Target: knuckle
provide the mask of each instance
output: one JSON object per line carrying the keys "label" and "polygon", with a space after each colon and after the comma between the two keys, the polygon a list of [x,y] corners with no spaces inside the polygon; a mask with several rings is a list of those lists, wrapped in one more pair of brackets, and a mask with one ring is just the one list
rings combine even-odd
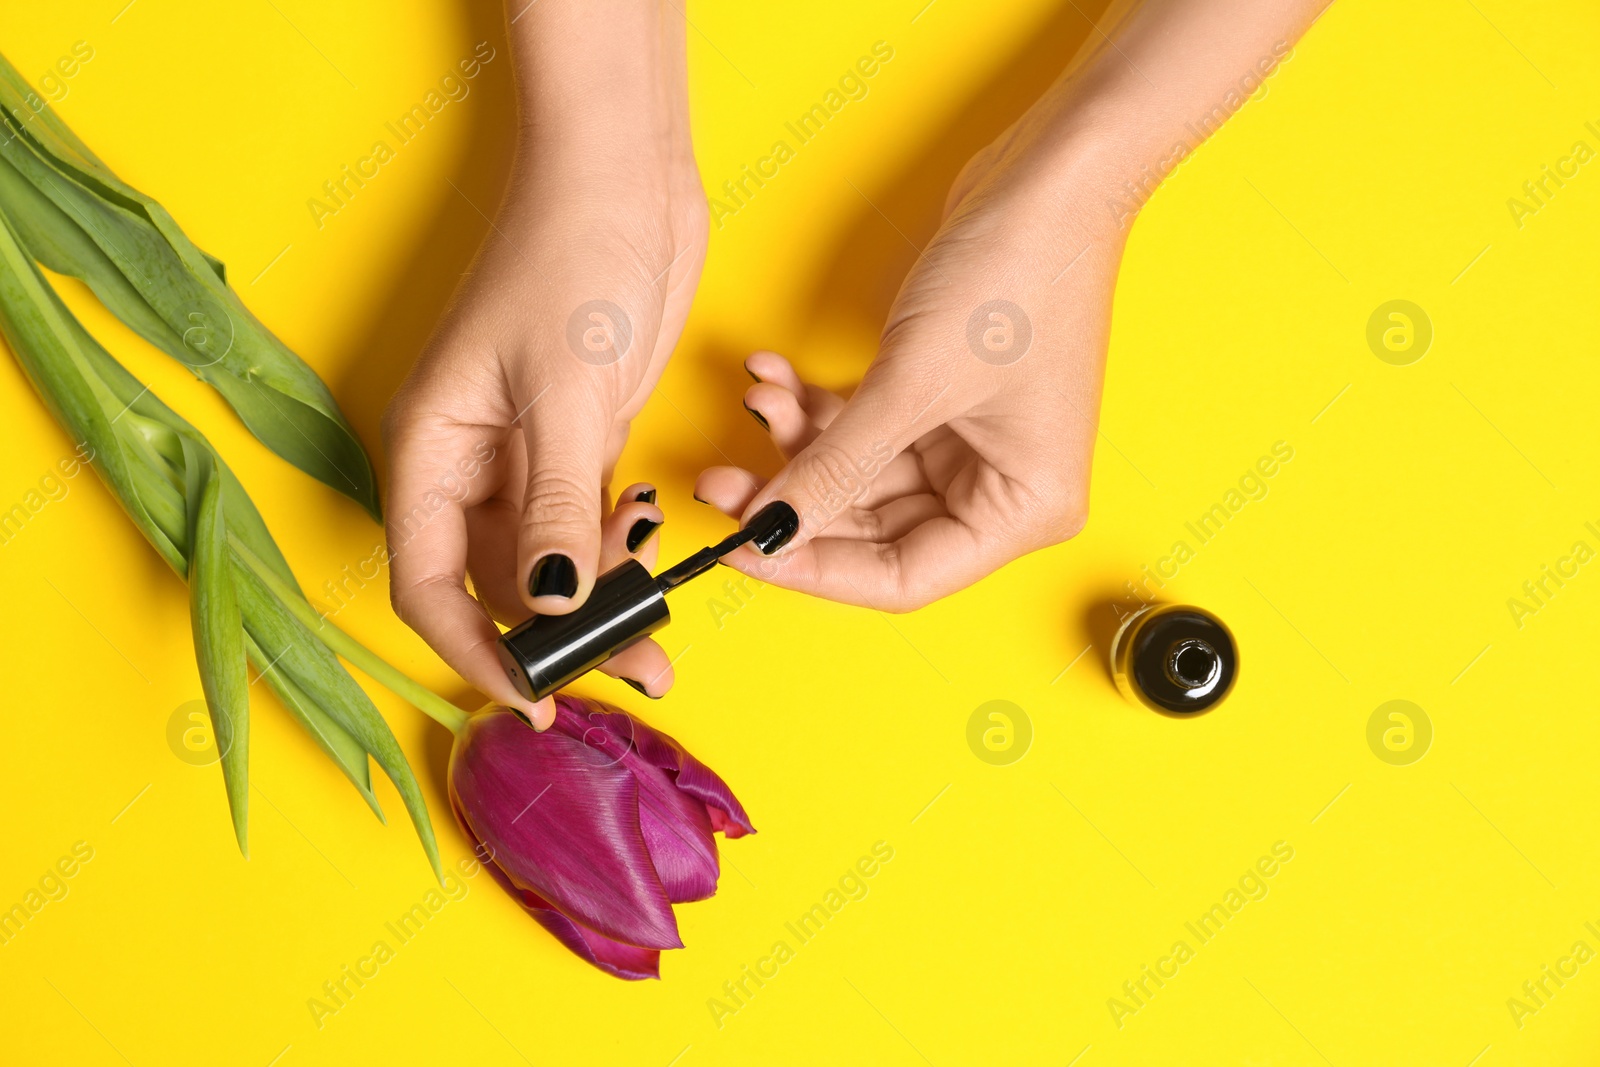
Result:
{"label": "knuckle", "polygon": [[883,610],[896,614],[905,614],[927,605],[937,598],[927,575],[906,568],[901,547],[897,542],[880,546],[879,559],[887,573],[887,586],[891,591],[888,603],[881,606]]}
{"label": "knuckle", "polygon": [[1080,533],[1087,521],[1088,503],[1086,487],[1075,480],[1032,487],[1015,496],[1013,503],[1018,520],[1017,527],[1024,532],[1024,552],[1065,542]]}
{"label": "knuckle", "polygon": [[589,520],[598,510],[598,489],[582,490],[571,478],[548,475],[533,480],[529,485],[523,511],[524,525],[557,528],[585,528],[598,524]]}
{"label": "knuckle", "polygon": [[1081,532],[1088,522],[1088,512],[1087,503],[1075,501],[1061,513],[1057,520],[1055,534],[1058,542],[1069,540]]}
{"label": "knuckle", "polygon": [[421,610],[430,593],[437,585],[451,581],[449,575],[431,574],[413,578],[407,577],[402,570],[398,572],[391,568],[390,595],[391,605],[397,617],[415,630],[419,622],[426,622],[428,613]]}
{"label": "knuckle", "polygon": [[879,543],[883,542],[885,534],[885,525],[883,517],[878,511],[870,508],[856,508],[853,513],[853,521],[857,528],[859,535],[862,539],[870,542]]}
{"label": "knuckle", "polygon": [[813,531],[821,529],[858,500],[868,485],[858,462],[847,449],[833,442],[819,441],[812,445],[805,463],[799,473],[800,487],[809,500],[804,519],[813,524]]}
{"label": "knuckle", "polygon": [[1088,520],[1088,501],[1086,493],[1078,486],[1073,486],[1066,491],[1045,514],[1043,533],[1050,538],[1048,544],[1057,544],[1071,539],[1083,530]]}

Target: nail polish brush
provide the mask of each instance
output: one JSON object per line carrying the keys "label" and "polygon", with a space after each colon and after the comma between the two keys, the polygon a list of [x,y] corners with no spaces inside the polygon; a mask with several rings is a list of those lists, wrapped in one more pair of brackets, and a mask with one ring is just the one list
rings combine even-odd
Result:
{"label": "nail polish brush", "polygon": [[520,693],[530,701],[543,699],[636,642],[664,627],[671,620],[665,594],[713,568],[721,557],[752,541],[764,552],[774,551],[789,539],[798,527],[798,517],[787,503],[775,501],[762,508],[742,529],[654,576],[638,560],[630,558],[598,577],[587,601],[566,615],[536,615],[500,636],[497,649],[502,666]]}

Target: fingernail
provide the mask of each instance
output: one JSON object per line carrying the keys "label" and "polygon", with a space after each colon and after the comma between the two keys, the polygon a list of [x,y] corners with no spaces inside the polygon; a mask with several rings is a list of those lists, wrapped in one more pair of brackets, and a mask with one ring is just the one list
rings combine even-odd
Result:
{"label": "fingernail", "polygon": [[508,710],[536,732],[543,732],[548,729],[551,723],[540,725],[534,716],[521,708],[509,704],[505,706]]}
{"label": "fingernail", "polygon": [[644,684],[629,678],[624,677],[620,679],[635,690],[651,699],[660,699],[651,695],[647,690]]}
{"label": "fingernail", "polygon": [[792,506],[781,500],[775,500],[763,507],[742,528],[753,533],[752,545],[764,555],[771,555],[788,543],[798,530],[799,518]]}
{"label": "fingernail", "polygon": [[634,523],[630,529],[626,539],[626,546],[629,553],[635,553],[662,524],[651,519],[640,519]]}
{"label": "fingernail", "polygon": [[642,491],[636,495],[635,501],[644,503],[655,504],[657,500],[657,490],[653,488]]}
{"label": "fingernail", "polygon": [[709,505],[709,502],[700,497],[696,494],[692,494],[692,499],[700,503]]}
{"label": "fingernail", "polygon": [[747,362],[743,366],[747,373],[755,382],[760,383],[763,381],[755,372],[750,369]]}
{"label": "fingernail", "polygon": [[553,596],[570,598],[576,593],[578,586],[578,576],[574,562],[563,554],[551,554],[540,559],[531,571],[529,581],[529,594],[533,597]]}
{"label": "fingernail", "polygon": [[745,410],[760,424],[763,429],[770,429],[767,419],[746,403],[744,403]]}

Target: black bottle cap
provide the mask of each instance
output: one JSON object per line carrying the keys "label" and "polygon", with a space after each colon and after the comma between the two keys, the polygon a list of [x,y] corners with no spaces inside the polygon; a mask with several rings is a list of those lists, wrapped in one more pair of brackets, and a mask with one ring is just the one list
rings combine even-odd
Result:
{"label": "black bottle cap", "polygon": [[506,673],[521,694],[529,700],[541,700],[620,651],[664,626],[671,618],[662,588],[644,565],[631,558],[599,576],[586,603],[567,615],[537,615],[502,635],[497,650]]}
{"label": "black bottle cap", "polygon": [[1237,679],[1239,667],[1238,649],[1230,630],[1214,615],[1197,607],[1165,604],[1143,610],[1128,619],[1113,641],[1112,664],[1114,679],[1126,696],[1159,712],[1183,716],[1206,712],[1229,694]]}

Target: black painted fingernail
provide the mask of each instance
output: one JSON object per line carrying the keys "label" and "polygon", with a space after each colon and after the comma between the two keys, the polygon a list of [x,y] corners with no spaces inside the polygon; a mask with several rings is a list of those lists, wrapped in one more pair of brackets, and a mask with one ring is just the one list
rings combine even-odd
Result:
{"label": "black painted fingernail", "polygon": [[571,598],[576,593],[578,586],[578,575],[573,561],[564,555],[552,554],[544,557],[536,563],[530,574],[529,583],[529,592],[532,597],[554,596]]}
{"label": "black painted fingernail", "polygon": [[746,372],[755,382],[760,383],[763,381],[754,371],[750,369],[747,363],[745,363],[744,368]]}
{"label": "black painted fingernail", "polygon": [[660,699],[651,695],[647,690],[644,684],[629,678],[624,677],[619,680],[621,680],[640,693],[651,699]]}
{"label": "black painted fingernail", "polygon": [[781,500],[771,502],[758,511],[742,528],[753,533],[751,544],[764,555],[771,555],[788,543],[798,530],[799,518],[792,506]]}
{"label": "black painted fingernail", "polygon": [[626,546],[629,553],[635,553],[662,524],[648,518],[637,520],[630,529],[626,539]]}
{"label": "black painted fingernail", "polygon": [[637,493],[635,501],[644,503],[655,504],[657,500],[657,491],[654,487]]}
{"label": "black painted fingernail", "polygon": [[746,403],[744,406],[746,411],[760,424],[763,429],[771,429],[766,418],[762,416],[759,412],[752,408]]}
{"label": "black painted fingernail", "polygon": [[692,494],[692,499],[700,503],[705,504],[709,504],[709,502],[700,497],[696,494]]}

